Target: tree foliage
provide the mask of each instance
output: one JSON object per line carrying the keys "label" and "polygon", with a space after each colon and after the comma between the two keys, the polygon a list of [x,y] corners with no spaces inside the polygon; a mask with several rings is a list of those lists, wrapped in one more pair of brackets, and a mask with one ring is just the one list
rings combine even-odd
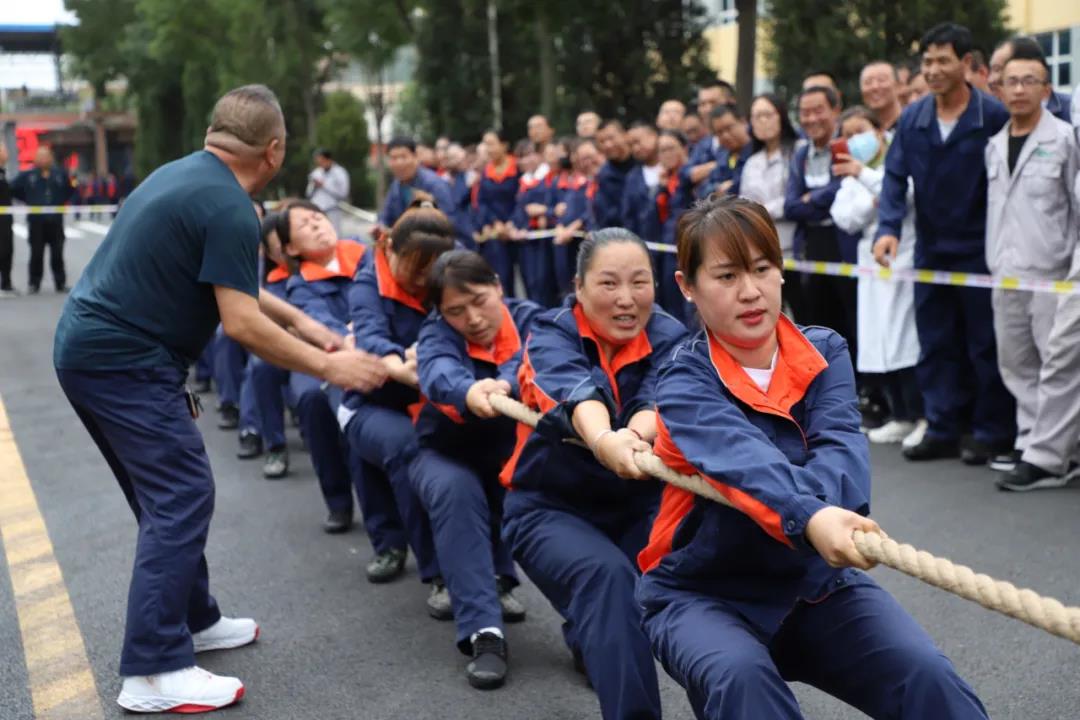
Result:
{"label": "tree foliage", "polygon": [[968,0],[962,3],[944,3],[934,0],[834,0],[828,2],[809,2],[805,0],[768,0],[768,16],[758,22],[765,23],[771,42],[768,58],[778,88],[791,94],[798,91],[803,77],[809,70],[824,70],[830,72],[840,80],[845,98],[859,98],[857,79],[862,66],[870,59],[884,59],[895,62],[908,62],[915,57],[919,38],[927,30],[939,22],[951,21],[967,26],[972,32],[976,43],[989,55],[994,45],[1007,35],[1005,20],[1007,0]]}
{"label": "tree foliage", "polygon": [[350,172],[351,202],[364,207],[374,202],[374,196],[368,164],[370,150],[363,104],[349,92],[337,91],[325,97],[325,107],[317,122],[316,131],[318,146],[331,149],[335,160]]}

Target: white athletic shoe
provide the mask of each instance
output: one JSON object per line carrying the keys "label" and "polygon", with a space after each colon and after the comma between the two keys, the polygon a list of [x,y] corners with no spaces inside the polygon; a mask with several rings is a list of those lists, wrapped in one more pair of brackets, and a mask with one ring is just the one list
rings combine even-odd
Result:
{"label": "white athletic shoe", "polygon": [[878,444],[885,444],[900,443],[915,430],[916,425],[914,422],[891,420],[880,427],[867,431],[867,437],[870,442]]}
{"label": "white athletic shoe", "polygon": [[902,448],[912,448],[917,446],[922,443],[926,432],[928,428],[928,423],[925,419],[921,419],[916,422],[913,430],[902,440]]}
{"label": "white athletic shoe", "polygon": [[217,623],[204,630],[192,635],[194,649],[196,653],[208,651],[230,649],[240,647],[254,642],[259,636],[259,628],[254,620],[247,618],[230,618],[222,616]]}
{"label": "white athletic shoe", "polygon": [[236,703],[244,696],[244,685],[235,677],[219,676],[195,666],[186,669],[149,676],[125,677],[117,703],[126,710],[145,713],[194,713],[209,712]]}

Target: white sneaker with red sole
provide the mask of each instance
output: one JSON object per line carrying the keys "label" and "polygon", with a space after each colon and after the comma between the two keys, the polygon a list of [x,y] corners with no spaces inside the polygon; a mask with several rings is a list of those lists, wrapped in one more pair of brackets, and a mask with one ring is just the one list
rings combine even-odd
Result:
{"label": "white sneaker with red sole", "polygon": [[222,616],[214,625],[192,635],[194,652],[198,653],[207,651],[237,648],[254,642],[259,636],[260,629],[254,620],[247,618],[230,618]]}
{"label": "white sneaker with red sole", "polygon": [[208,712],[234,704],[244,696],[244,685],[235,677],[219,676],[194,666],[186,669],[149,676],[125,677],[117,703],[126,710],[144,713],[174,713],[191,714]]}

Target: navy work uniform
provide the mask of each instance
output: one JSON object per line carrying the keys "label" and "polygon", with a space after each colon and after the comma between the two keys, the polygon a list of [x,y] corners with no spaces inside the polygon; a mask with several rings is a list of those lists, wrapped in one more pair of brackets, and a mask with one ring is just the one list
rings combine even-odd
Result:
{"label": "navy work uniform", "polygon": [[[42,280],[45,248],[48,247],[50,268],[56,289],[60,290],[66,287],[66,273],[63,256],[63,247],[65,238],[63,215],[56,213],[27,215],[27,221],[30,250],[29,271],[29,285],[32,290],[39,289]],[[21,173],[12,181],[11,191],[14,198],[32,206],[53,206],[65,204],[74,193],[68,174],[63,168],[54,165],[47,174],[36,167]]]}
{"label": "navy work uniform", "polygon": [[[557,221],[558,225],[567,226],[577,221],[581,221],[579,232],[586,233],[597,228],[593,212],[598,186],[595,180],[578,173],[574,173],[561,182],[556,183],[554,196],[558,201],[549,207],[554,207],[560,202],[565,203],[565,211]],[[564,245],[553,245],[553,266],[557,291],[561,297],[573,290],[578,250],[581,244],[581,238],[572,238]]]}
{"label": "navy work uniform", "polygon": [[[419,407],[419,391],[389,379],[382,387],[365,394],[348,390],[338,411],[338,420],[346,436],[351,457],[350,464],[358,474],[354,480],[367,532],[377,555],[393,549],[404,550],[407,542],[415,554],[421,579],[426,582],[440,575],[427,517],[410,483],[408,469],[417,449],[416,434],[410,414]],[[406,350],[417,341],[421,325],[428,314],[420,298],[408,294],[393,277],[385,251],[379,247],[357,275],[348,293],[349,311],[357,348],[381,357],[396,353],[404,359]]]}
{"label": "navy work uniform", "polygon": [[156,169],[131,195],[66,302],[56,333],[53,361],[63,390],[114,473],[138,521],[139,531],[127,610],[126,628],[119,672],[125,676],[153,675],[195,666],[191,635],[212,626],[222,616],[208,588],[207,564],[203,553],[214,505],[214,483],[203,440],[191,415],[183,385],[187,367],[198,357],[220,321],[214,286],[233,288],[257,298],[259,291],[258,266],[259,224],[248,195],[225,164],[209,152],[200,151]]}
{"label": "navy work uniform", "polygon": [[[489,163],[473,189],[472,200],[475,218],[474,222],[475,230],[482,233],[484,227],[500,222],[506,223],[512,221],[521,175],[518,170],[516,157],[507,156],[502,172],[498,170],[493,163]],[[518,253],[517,246],[508,241],[491,238],[478,245],[478,251],[489,264],[499,277],[505,293],[512,296],[514,292],[514,270]]]}
{"label": "navy work uniform", "polygon": [[[984,157],[987,142],[1010,118],[999,101],[971,87],[969,104],[944,138],[932,94],[905,108],[886,156],[885,176],[879,202],[879,224],[876,236],[892,235],[904,242],[915,242],[915,268],[987,274],[986,253],[987,175]],[[929,437],[956,442],[969,428],[976,441],[993,446],[1011,443],[1015,432],[1015,402],[1002,382],[998,368],[990,290],[919,283],[915,285],[916,323],[921,352],[916,374],[924,397]],[[909,176],[913,180],[916,213],[914,238],[901,237],[901,227],[906,214]]]}
{"label": "navy work uniform", "polygon": [[[653,199],[648,205],[643,224],[643,237],[650,241],[672,245],[676,243],[677,222],[693,201],[689,180],[680,168],[669,173],[666,182],[660,184]],[[677,269],[677,254],[672,252],[651,251],[657,282],[657,303],[675,317],[689,321],[694,311],[680,290],[674,276]]]}
{"label": "navy work uniform", "polygon": [[[250,385],[250,391],[253,397],[259,433],[267,451],[278,451],[286,446],[284,419],[284,412],[287,398],[291,407],[295,407],[295,400],[288,391],[290,372],[251,355],[248,363],[246,384]],[[289,269],[283,266],[277,266],[267,274],[264,288],[279,299],[287,301],[287,281],[289,277]]]}
{"label": "navy work uniform", "polygon": [[536,430],[519,424],[516,451],[503,470],[502,481],[509,489],[504,506],[504,534],[516,560],[564,619],[564,637],[571,651],[582,659],[605,719],[660,718],[661,709],[655,665],[640,624],[640,610],[633,596],[638,574],[634,559],[644,545],[661,490],[657,480],[623,480],[601,465],[581,443],[571,420],[577,404],[590,400],[602,402],[610,412],[612,428],[624,428],[635,413],[653,407],[657,368],[686,333],[682,324],[656,306],[645,330],[619,349],[609,362],[600,350],[597,336],[573,295],[560,308],[549,310],[534,320],[520,375],[522,401],[544,414]]}
{"label": "navy work uniform", "polygon": [[620,161],[607,160],[597,173],[597,191],[594,203],[594,218],[597,229],[622,226],[622,203],[628,178],[638,165],[631,155],[624,160]]}
{"label": "navy work uniform", "polygon": [[[330,513],[351,513],[353,508],[352,497],[352,477],[350,473],[348,449],[337,421],[337,412],[342,396],[342,389],[332,386],[324,390],[322,381],[312,376],[292,371],[289,381],[290,394],[295,399],[301,432],[307,444],[325,503]],[[340,240],[336,250],[337,270],[307,261],[301,262],[299,272],[291,276],[287,283],[288,301],[310,317],[343,336],[349,334],[346,326],[349,320],[348,294],[358,269],[364,261],[366,246],[350,240]]]}
{"label": "navy work uniform", "polygon": [[475,346],[450,327],[436,312],[422,326],[418,346],[418,372],[425,403],[415,422],[420,449],[410,468],[411,483],[429,517],[441,568],[453,609],[459,648],[468,654],[472,635],[483,628],[503,627],[496,577],[502,578],[506,590],[518,584],[512,558],[500,535],[504,489],[499,482],[499,471],[514,449],[515,424],[507,418],[481,419],[469,412],[464,398],[474,382],[487,378],[506,380],[513,389],[512,396],[518,396],[517,374],[521,362],[523,339],[527,336],[532,320],[543,308],[527,300],[506,299],[501,325],[491,348]]}
{"label": "navy work uniform", "polygon": [[[554,279],[553,248],[551,237],[520,241],[518,254],[520,269],[527,298],[545,307],[551,307],[561,302]],[[522,175],[511,221],[516,228],[531,231],[549,230],[548,213],[537,217],[529,217],[526,209],[529,204],[546,205],[549,195],[548,183],[555,171],[550,169],[545,175]]]}
{"label": "navy work uniform", "polygon": [[432,196],[436,205],[451,217],[455,206],[450,185],[433,171],[423,166],[419,166],[412,180],[405,184],[396,179],[392,182],[385,198],[383,207],[379,215],[379,223],[390,229],[410,206],[414,198],[414,192],[419,191]]}
{"label": "navy work uniform", "polygon": [[638,557],[643,574],[638,590],[647,636],[666,671],[685,688],[697,718],[704,720],[747,718],[793,720],[803,717],[786,681],[802,681],[828,692],[875,718],[930,720],[986,718],[982,704],[921,627],[863,571],[830,568],[804,537],[807,523],[816,512],[832,504],[862,514],[869,513],[870,465],[867,442],[860,432],[853,371],[843,338],[825,327],[800,330],[782,315],[776,330],[779,346],[771,376],[760,386],[710,334],[702,332],[676,350],[671,362],[662,369],[655,394],[659,416],[656,452],[668,466],[682,473],[701,475],[738,509],[707,500],[675,486],[666,486],[648,547]]}

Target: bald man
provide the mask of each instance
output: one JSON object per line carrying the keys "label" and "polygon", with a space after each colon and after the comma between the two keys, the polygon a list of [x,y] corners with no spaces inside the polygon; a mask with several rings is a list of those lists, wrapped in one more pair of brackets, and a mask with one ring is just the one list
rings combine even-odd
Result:
{"label": "bald man", "polygon": [[112,470],[136,518],[139,529],[119,672],[124,678],[117,704],[128,710],[142,712],[204,712],[233,704],[245,691],[238,678],[218,676],[195,667],[195,653],[237,647],[255,641],[259,630],[254,620],[223,617],[210,591],[204,549],[214,505],[214,483],[203,440],[194,421],[199,409],[196,396],[183,386],[187,370],[200,354],[220,321],[226,335],[275,366],[320,377],[333,385],[370,391],[386,378],[380,359],[344,348],[342,339],[260,288],[258,274],[259,225],[250,198],[272,179],[285,160],[285,124],[276,96],[265,86],[253,85],[231,90],[216,103],[202,150],[158,168],[130,196],[66,302],[56,331],[53,362],[63,391]]}

